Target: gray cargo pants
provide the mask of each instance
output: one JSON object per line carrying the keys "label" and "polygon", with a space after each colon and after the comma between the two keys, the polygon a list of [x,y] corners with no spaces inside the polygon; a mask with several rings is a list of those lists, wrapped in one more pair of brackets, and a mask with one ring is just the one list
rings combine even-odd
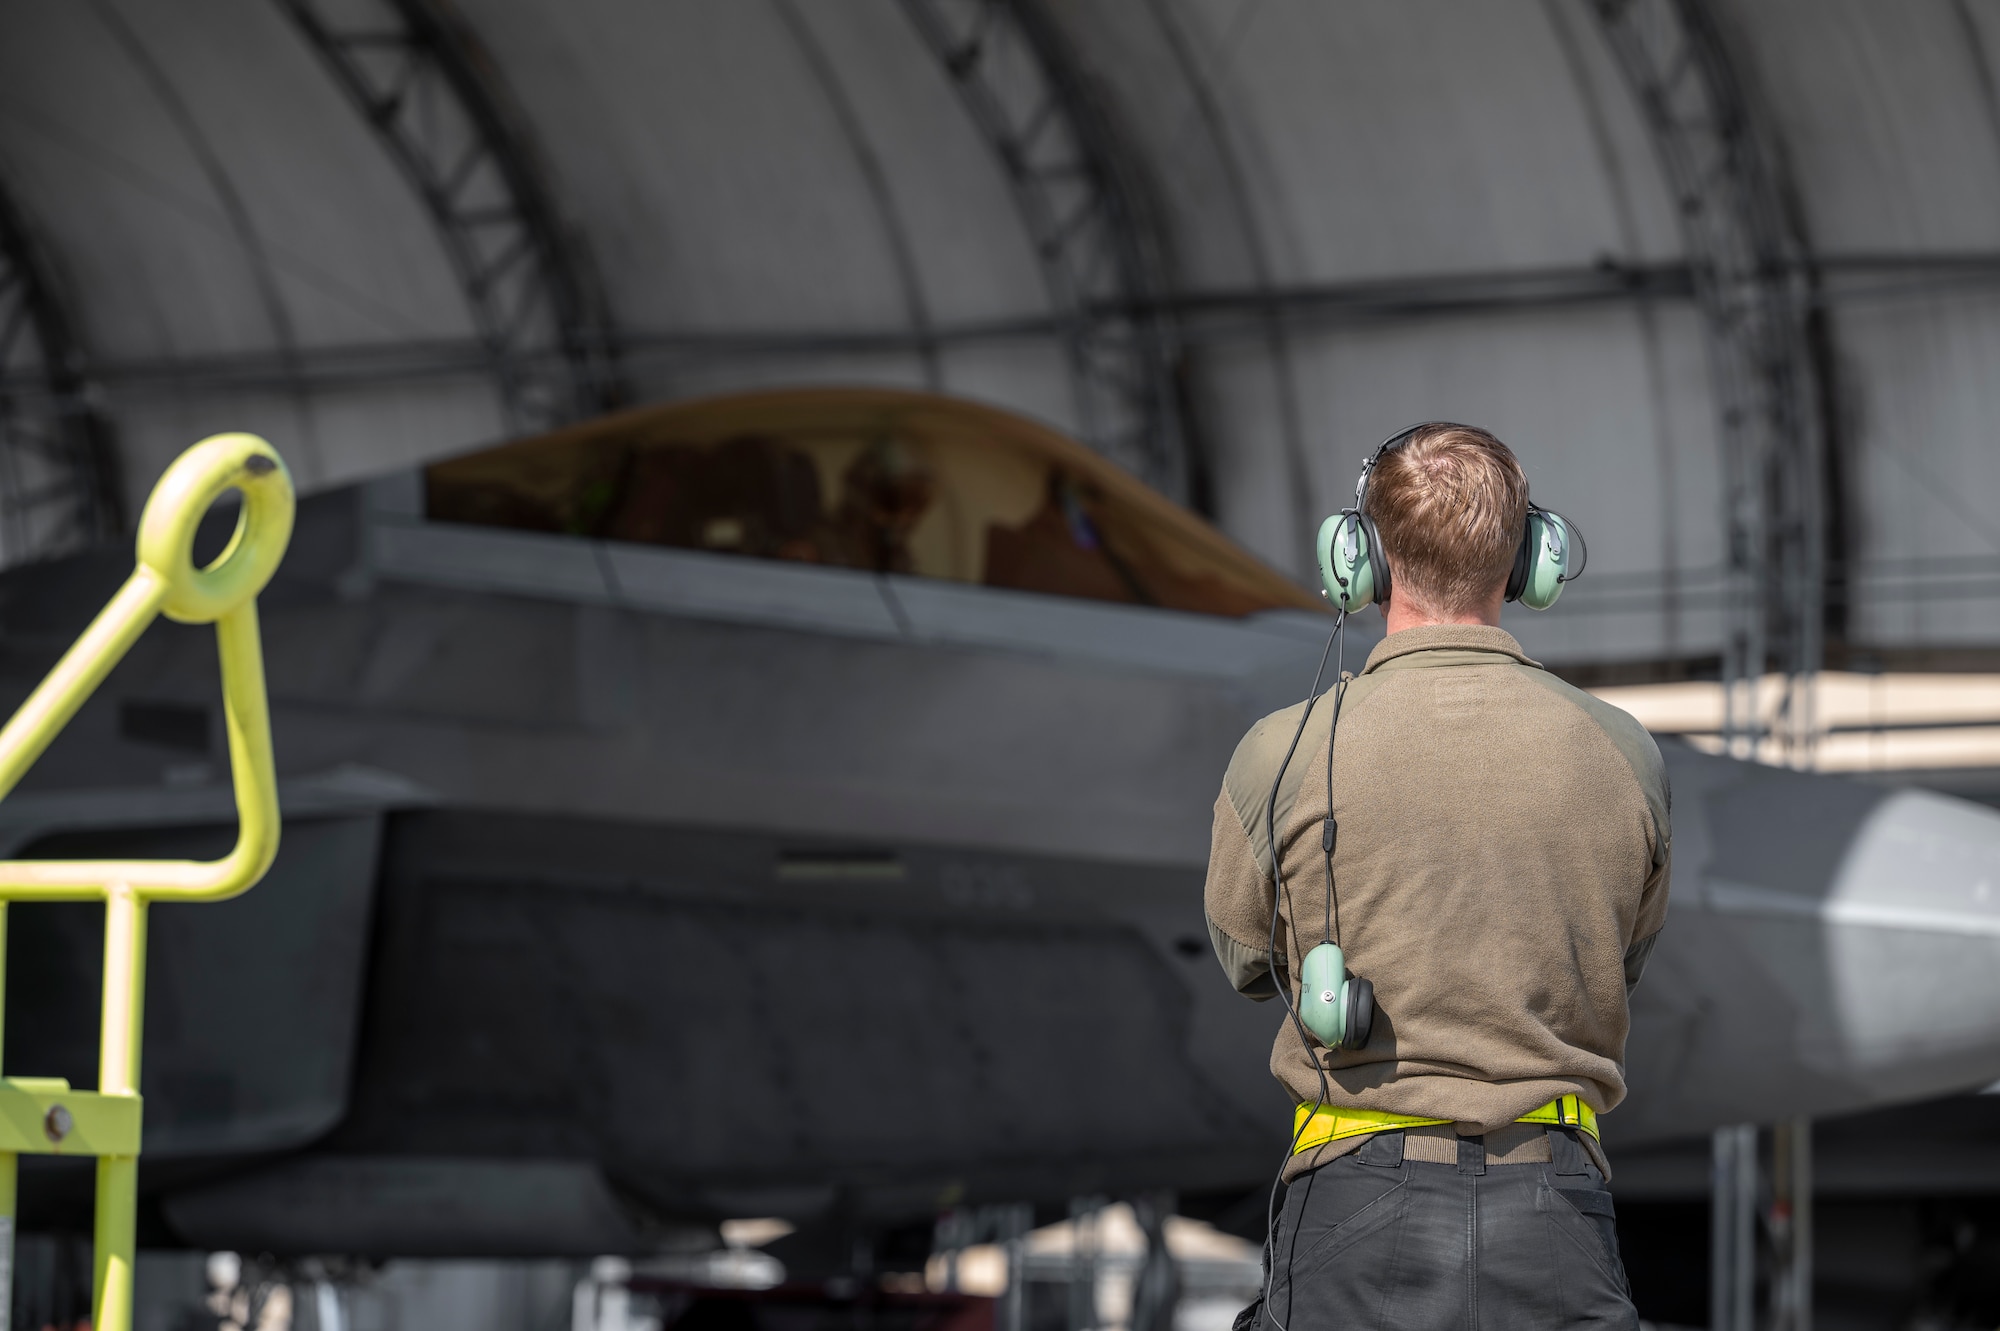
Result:
{"label": "gray cargo pants", "polygon": [[1397,1331],[1550,1331],[1555,1328],[1615,1328],[1637,1331],[1638,1321],[1618,1252],[1612,1200],[1603,1176],[1568,1129],[1551,1129],[1548,1162],[1488,1165],[1482,1138],[1459,1139],[1457,1164],[1405,1160],[1403,1132],[1379,1132],[1357,1150],[1296,1179],[1288,1190],[1275,1239],[1270,1304],[1259,1318],[1256,1304],[1237,1320],[1240,1331],[1360,1331],[1366,1327]]}

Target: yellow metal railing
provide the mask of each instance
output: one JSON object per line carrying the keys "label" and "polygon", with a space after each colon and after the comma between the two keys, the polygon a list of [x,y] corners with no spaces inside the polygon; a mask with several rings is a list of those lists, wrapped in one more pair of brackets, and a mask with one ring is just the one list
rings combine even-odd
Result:
{"label": "yellow metal railing", "polygon": [[[0,798],[15,785],[156,616],[216,625],[228,745],[240,827],[235,850],[213,861],[0,861],[0,999],[4,996],[5,911],[9,901],[104,900],[106,908],[99,1084],[95,1093],[72,1090],[62,1079],[0,1078],[0,1240],[11,1248],[19,1153],[97,1157],[93,1331],[131,1331],[140,1107],[138,1088],[144,995],[147,907],[151,901],[217,901],[239,894],[258,882],[274,860],[281,831],[255,598],[282,560],[293,527],[294,495],[288,472],[272,447],[254,435],[230,434],[204,440],[177,459],[155,487],[140,521],[136,570],[0,732]],[[194,531],[214,501],[232,487],[243,495],[235,536],[220,556],[200,570],[193,565]],[[10,1291],[0,1282],[0,1326]]]}

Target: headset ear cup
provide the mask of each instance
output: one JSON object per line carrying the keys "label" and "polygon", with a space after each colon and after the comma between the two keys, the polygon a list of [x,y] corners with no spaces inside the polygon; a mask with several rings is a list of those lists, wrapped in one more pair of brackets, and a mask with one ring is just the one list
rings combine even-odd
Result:
{"label": "headset ear cup", "polygon": [[1505,601],[1510,602],[1519,601],[1528,582],[1536,533],[1535,510],[1530,508],[1524,520],[1522,538],[1517,546],[1505,592]]}
{"label": "headset ear cup", "polygon": [[1374,557],[1372,532],[1352,510],[1325,518],[1316,539],[1316,555],[1324,591],[1330,602],[1344,611],[1357,612],[1375,599],[1377,561]]}
{"label": "headset ear cup", "polygon": [[1366,979],[1350,977],[1347,987],[1347,1008],[1344,1035],[1341,1047],[1349,1049],[1360,1049],[1368,1043],[1375,1014],[1374,992],[1372,982]]}
{"label": "headset ear cup", "polygon": [[1364,534],[1372,579],[1372,587],[1368,603],[1379,605],[1386,604],[1391,594],[1391,568],[1373,520],[1364,514],[1357,514],[1357,520],[1361,530]]}
{"label": "headset ear cup", "polygon": [[1523,565],[1522,584],[1514,598],[1529,609],[1545,610],[1555,603],[1569,577],[1574,549],[1574,536],[1567,522],[1558,514],[1538,508],[1530,511],[1523,549],[1526,558],[1516,560]]}

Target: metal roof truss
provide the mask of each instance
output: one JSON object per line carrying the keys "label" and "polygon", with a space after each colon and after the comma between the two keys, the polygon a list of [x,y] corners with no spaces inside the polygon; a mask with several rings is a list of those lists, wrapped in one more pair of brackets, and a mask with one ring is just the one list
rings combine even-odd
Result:
{"label": "metal roof truss", "polygon": [[0,185],[0,563],[13,564],[70,553],[118,530],[120,519],[108,425],[93,406],[83,356],[47,262],[11,195]]}
{"label": "metal roof truss", "polygon": [[[1723,667],[1728,702],[1725,731],[1731,751],[1745,757],[1770,752],[1795,764],[1809,763],[1815,730],[1807,681],[1821,667],[1824,646],[1826,436],[1819,410],[1819,373],[1807,324],[1815,301],[1809,256],[1793,217],[1772,136],[1762,127],[1709,7],[1701,0],[1592,0],[1592,11],[1639,105],[1675,202],[1694,293],[1702,314],[1719,411],[1723,466],[1726,597]],[[1772,717],[1757,714],[1757,681],[1769,669],[1790,681]]]}
{"label": "metal roof truss", "polygon": [[610,408],[620,401],[612,346],[587,265],[564,230],[550,190],[494,70],[468,31],[430,0],[277,0],[402,171],[435,225],[459,282],[513,429],[536,429]]}
{"label": "metal roof truss", "polygon": [[1053,23],[1035,0],[901,0],[909,19],[944,68],[957,94],[1004,172],[1062,330],[1080,431],[1090,445],[1177,499],[1188,498],[1191,481],[1188,433],[1175,383],[1181,349],[1172,318],[1164,243],[1145,203],[1145,192],[1098,99]]}

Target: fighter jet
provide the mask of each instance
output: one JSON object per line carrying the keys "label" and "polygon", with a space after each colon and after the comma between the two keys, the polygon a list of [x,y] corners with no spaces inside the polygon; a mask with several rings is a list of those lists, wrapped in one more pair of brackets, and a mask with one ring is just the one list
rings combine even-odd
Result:
{"label": "fighter jet", "polygon": [[[780,1216],[867,1237],[984,1200],[1053,1202],[1083,1194],[1249,1195],[1277,1168],[1289,1109],[1265,1067],[1278,1012],[1232,993],[1211,957],[1200,902],[1211,802],[1234,744],[1254,718],[1304,695],[1334,622],[1316,598],[1072,440],[1004,411],[923,394],[829,388],[643,409],[310,498],[262,615],[286,829],[278,863],[259,890],[224,906],[155,912],[143,1078],[147,1102],[143,1241],[281,1253],[586,1254],[656,1250],[726,1216]],[[1613,1159],[1735,1122],[1838,1113],[1982,1085],[2000,1077],[2000,816],[1955,799],[1745,765],[1667,743],[1677,837],[1672,921],[1634,1001],[1629,1101],[1605,1119]],[[162,624],[145,637],[0,811],[6,856],[209,854],[232,836],[211,634]],[[99,922],[88,906],[15,907],[8,965],[9,1071],[92,1081]],[[0,576],[0,688],[18,701],[131,568],[111,549]],[[88,1203],[82,1180],[45,1169],[24,1178],[24,1223],[58,1220]],[[1353,670],[1380,629],[1355,622],[1343,651]]]}

